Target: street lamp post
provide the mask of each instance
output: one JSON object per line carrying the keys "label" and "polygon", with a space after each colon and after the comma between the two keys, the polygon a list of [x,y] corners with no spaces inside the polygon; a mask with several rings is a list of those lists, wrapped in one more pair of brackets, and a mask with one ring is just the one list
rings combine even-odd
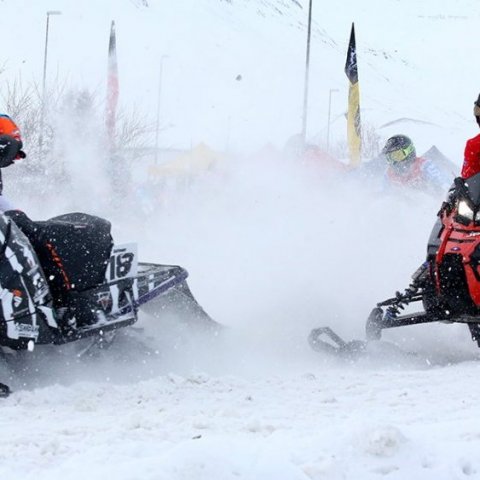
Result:
{"label": "street lamp post", "polygon": [[336,89],[330,89],[329,92],[328,114],[327,133],[326,145],[327,153],[329,153],[329,145],[330,133],[331,113],[331,100],[332,94],[333,92],[337,92],[340,90]]}
{"label": "street lamp post", "polygon": [[44,126],[45,120],[45,94],[46,82],[47,62],[48,46],[49,24],[49,19],[51,15],[60,15],[63,13],[60,11],[46,11],[46,27],[45,44],[44,57],[43,74],[42,87],[41,110],[40,122],[39,143],[39,149],[40,155],[42,155],[43,145]]}
{"label": "street lamp post", "polygon": [[159,78],[158,89],[157,108],[156,121],[155,147],[155,164],[157,164],[159,155],[159,139],[160,121],[161,101],[162,87],[163,67],[163,63],[165,59],[169,58],[168,55],[162,55],[160,62]]}
{"label": "street lamp post", "polygon": [[307,117],[308,103],[309,77],[310,50],[311,31],[312,9],[312,0],[310,0],[309,3],[308,24],[307,31],[306,63],[305,64],[304,90],[303,107],[302,126],[302,130],[301,134],[302,136],[303,144],[305,144],[306,136]]}

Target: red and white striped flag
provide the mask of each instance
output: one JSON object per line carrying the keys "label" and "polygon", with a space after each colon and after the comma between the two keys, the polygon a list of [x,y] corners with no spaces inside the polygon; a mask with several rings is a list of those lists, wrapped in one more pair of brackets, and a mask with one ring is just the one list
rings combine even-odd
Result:
{"label": "red and white striped flag", "polygon": [[116,46],[115,23],[116,22],[112,21],[109,43],[108,56],[108,73],[107,84],[106,119],[106,125],[109,144],[111,149],[113,150],[115,146],[115,132],[116,114],[119,92],[118,70],[116,54]]}

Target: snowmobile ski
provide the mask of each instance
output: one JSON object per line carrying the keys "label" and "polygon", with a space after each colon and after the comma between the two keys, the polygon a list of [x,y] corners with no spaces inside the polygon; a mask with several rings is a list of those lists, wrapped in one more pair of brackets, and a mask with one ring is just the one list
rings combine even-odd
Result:
{"label": "snowmobile ski", "polygon": [[319,327],[311,331],[308,340],[312,349],[318,352],[332,354],[342,357],[355,358],[359,357],[365,350],[367,342],[354,340],[349,342],[345,341],[329,327]]}

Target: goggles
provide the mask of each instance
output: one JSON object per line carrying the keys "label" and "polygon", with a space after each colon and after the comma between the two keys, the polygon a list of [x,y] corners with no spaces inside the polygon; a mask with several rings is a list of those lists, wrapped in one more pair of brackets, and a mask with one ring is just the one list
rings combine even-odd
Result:
{"label": "goggles", "polygon": [[414,147],[413,145],[409,145],[408,147],[401,149],[396,150],[389,152],[386,153],[387,160],[391,163],[396,163],[401,162],[408,158],[414,151]]}

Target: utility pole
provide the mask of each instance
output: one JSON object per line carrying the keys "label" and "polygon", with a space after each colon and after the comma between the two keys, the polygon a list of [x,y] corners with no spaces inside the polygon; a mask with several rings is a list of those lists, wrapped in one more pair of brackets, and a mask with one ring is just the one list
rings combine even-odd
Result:
{"label": "utility pole", "polygon": [[327,153],[329,153],[329,144],[330,134],[331,114],[331,103],[332,93],[334,92],[338,92],[338,89],[330,89],[329,92],[328,114],[327,133],[326,145]]}
{"label": "utility pole", "polygon": [[307,31],[306,61],[305,67],[304,88],[303,108],[302,125],[302,130],[301,132],[303,143],[305,146],[306,138],[307,116],[308,106],[309,73],[310,53],[311,31],[312,9],[312,4],[313,0],[309,0],[308,24]]}
{"label": "utility pole", "polygon": [[43,142],[44,130],[45,118],[46,96],[46,83],[47,61],[48,47],[49,25],[49,19],[51,15],[60,15],[63,13],[60,11],[46,11],[46,31],[45,40],[44,59],[43,72],[42,87],[41,110],[40,120],[39,145],[39,154],[42,159],[43,155]]}
{"label": "utility pole", "polygon": [[163,65],[163,61],[168,58],[168,55],[162,55],[160,62],[159,78],[158,89],[157,108],[156,121],[155,147],[155,159],[154,161],[156,165],[159,157],[159,137],[160,121],[161,101],[162,89]]}

